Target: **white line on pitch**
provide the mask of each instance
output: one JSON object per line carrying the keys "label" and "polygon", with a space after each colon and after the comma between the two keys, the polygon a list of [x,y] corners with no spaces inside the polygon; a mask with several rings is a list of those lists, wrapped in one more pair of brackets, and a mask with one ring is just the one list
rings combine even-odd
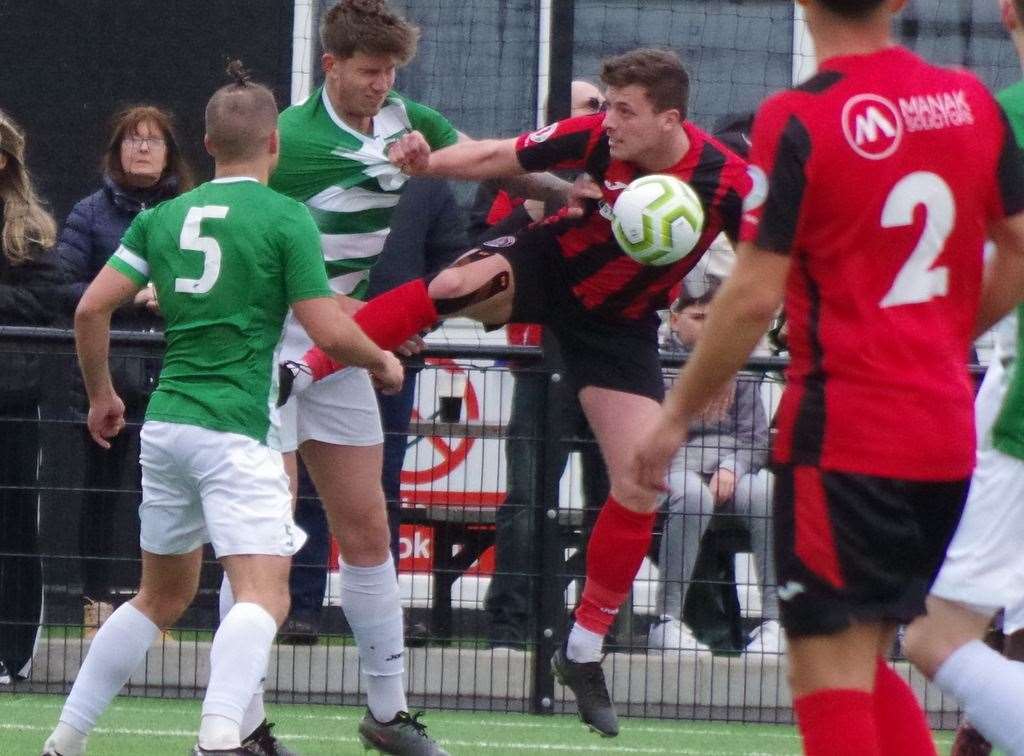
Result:
{"label": "white line on pitch", "polygon": [[[685,728],[685,735],[702,736],[722,735],[725,730],[711,729],[695,729],[689,725],[694,720],[670,720],[660,727],[645,725],[636,726],[627,724],[628,731],[645,734],[671,734]],[[554,719],[544,722],[503,721],[492,719],[474,719],[471,724],[490,727],[534,729],[577,729],[580,725],[577,720],[561,721]],[[321,714],[288,712],[287,707],[300,704],[280,703],[274,704],[269,705],[281,709],[281,718],[290,720],[352,722],[356,723],[363,717],[359,714]],[[142,706],[116,702],[111,709],[118,711],[153,712],[158,702],[166,699],[145,699],[154,701],[153,706]],[[458,714],[472,714],[473,712],[430,711],[429,716],[436,721],[449,721],[460,723]],[[759,733],[758,737],[786,740],[799,740],[798,734],[794,728],[792,731],[772,731]],[[747,722],[723,722],[722,724],[738,724],[765,725],[771,727],[782,727],[787,725],[776,723]],[[194,713],[169,710],[165,713],[192,717]],[[508,712],[516,716],[527,716],[521,712]],[[61,704],[53,704],[52,708],[57,709]]]}
{"label": "white line on pitch", "polygon": [[[735,756],[736,751],[721,751],[695,750],[683,748],[648,748],[594,744],[582,745],[539,743],[519,743],[480,741],[459,741],[441,737],[441,744],[451,746],[468,748],[472,747],[499,750],[559,751],[643,754],[679,754],[679,756]],[[97,734],[105,734],[150,737],[195,737],[195,731],[177,730],[157,730],[98,727],[93,731]],[[324,736],[278,733],[281,740],[352,743],[359,742],[357,738],[338,736]],[[44,726],[0,723],[0,730],[49,732],[52,728]],[[762,752],[747,752],[744,756],[774,756],[774,754]]]}

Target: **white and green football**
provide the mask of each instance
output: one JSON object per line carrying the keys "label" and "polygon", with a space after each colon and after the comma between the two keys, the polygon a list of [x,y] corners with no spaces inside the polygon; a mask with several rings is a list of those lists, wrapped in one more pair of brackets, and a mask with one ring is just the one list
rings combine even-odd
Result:
{"label": "white and green football", "polygon": [[691,186],[674,176],[655,174],[641,177],[631,182],[614,203],[612,229],[617,242],[625,253],[642,264],[659,266],[674,263],[688,255],[696,246],[704,227],[704,211],[698,196]]}

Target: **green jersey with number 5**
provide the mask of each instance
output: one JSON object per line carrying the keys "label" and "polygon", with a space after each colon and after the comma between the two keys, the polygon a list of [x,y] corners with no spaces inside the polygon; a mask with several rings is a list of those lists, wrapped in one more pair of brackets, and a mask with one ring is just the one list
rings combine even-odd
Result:
{"label": "green jersey with number 5", "polygon": [[242,434],[277,448],[276,372],[277,352],[289,306],[296,301],[331,296],[323,264],[318,231],[306,207],[249,178],[232,178],[213,181],[137,215],[108,264],[138,284],[153,283],[166,325],[166,350],[159,383],[148,405],[147,419],[195,425],[215,430]]}

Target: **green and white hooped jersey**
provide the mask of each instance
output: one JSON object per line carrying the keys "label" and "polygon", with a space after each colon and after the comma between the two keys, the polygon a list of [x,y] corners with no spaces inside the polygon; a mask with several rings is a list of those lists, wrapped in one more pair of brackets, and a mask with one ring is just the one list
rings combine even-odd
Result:
{"label": "green and white hooped jersey", "polygon": [[323,267],[318,231],[305,207],[250,178],[217,179],[137,215],[108,264],[139,285],[153,283],[165,322],[166,350],[158,385],[150,400],[145,418],[241,434],[277,449],[277,354],[289,305],[300,300],[332,296]]}
{"label": "green and white hooped jersey", "polygon": [[[1024,460],[1024,373],[1021,359],[1024,355],[1024,305],[1018,305],[1015,311],[996,327],[997,358],[1012,364],[1010,382],[1002,407],[993,427],[992,434],[994,446],[1002,452]],[[1013,129],[1018,145],[1024,147],[1024,80],[999,92],[996,96]],[[1016,337],[1015,343],[1010,341],[1010,334]]]}
{"label": "green and white hooped jersey", "polygon": [[281,150],[280,161],[269,183],[272,188],[307,205],[321,233],[321,245],[328,278],[333,291],[360,299],[365,296],[369,271],[380,255],[390,227],[390,217],[407,177],[388,162],[386,147],[411,130],[419,130],[434,150],[456,143],[458,137],[454,127],[438,112],[392,92],[373,121],[373,135],[365,135],[349,127],[337,114],[321,86],[304,102],[285,110],[280,117]]}

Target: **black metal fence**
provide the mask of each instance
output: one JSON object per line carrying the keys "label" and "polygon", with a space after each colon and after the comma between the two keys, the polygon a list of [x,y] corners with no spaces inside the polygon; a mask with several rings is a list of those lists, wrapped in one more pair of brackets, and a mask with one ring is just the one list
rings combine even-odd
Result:
{"label": "black metal fence", "polygon": [[[409,697],[414,706],[545,713],[573,710],[574,704],[552,677],[549,661],[582,583],[586,538],[608,489],[600,459],[561,373],[546,363],[539,348],[431,345],[419,374],[401,475],[391,496],[402,501],[400,581],[407,618]],[[140,498],[137,453],[144,399],[129,401],[129,425],[114,452],[98,453],[84,433],[84,403],[68,331],[0,327],[0,366],[19,365],[38,380],[2,386],[0,409],[0,658],[15,678],[7,688],[15,692],[64,692],[69,689],[95,626],[114,606],[130,597],[139,577],[137,506]],[[620,711],[632,716],[792,722],[791,701],[779,648],[757,643],[766,621],[773,619],[764,554],[772,476],[754,464],[729,501],[707,508],[708,465],[682,461],[669,480],[674,497],[660,519],[651,552],[607,641],[606,671]],[[356,650],[338,605],[337,576],[330,552],[302,568],[326,586],[313,633],[278,639],[266,685],[268,698],[281,702],[358,702],[362,692]],[[132,695],[192,698],[201,694],[208,672],[209,642],[216,624],[220,569],[212,559],[204,566],[200,595],[180,623],[158,642],[128,688]],[[113,365],[144,389],[153,385],[163,339],[157,334],[114,334]],[[782,359],[754,359],[738,380],[769,418],[780,391]],[[897,646],[892,657],[921,694],[936,726],[955,725],[956,706],[902,660]],[[768,440],[746,428],[737,433],[737,450],[764,457]],[[315,491],[306,489],[299,504],[316,513]],[[697,458],[722,451],[697,445]]]}

